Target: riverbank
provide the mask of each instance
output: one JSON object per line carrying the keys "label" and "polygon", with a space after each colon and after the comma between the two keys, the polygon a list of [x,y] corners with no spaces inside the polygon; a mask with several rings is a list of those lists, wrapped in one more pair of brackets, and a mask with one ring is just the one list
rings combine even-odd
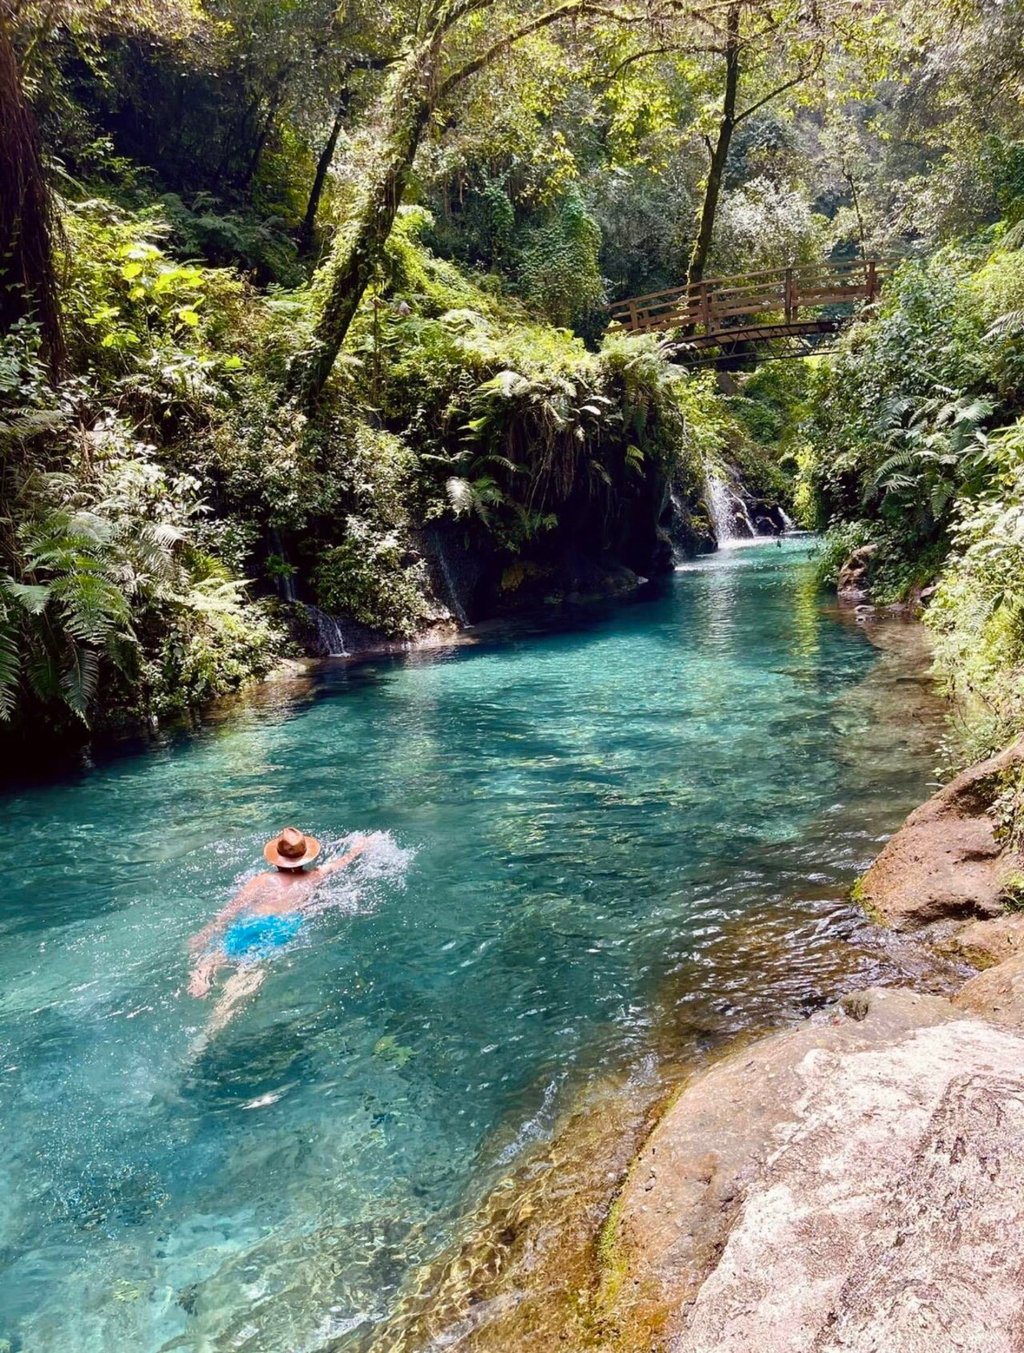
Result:
{"label": "riverbank", "polygon": [[[999,838],[992,802],[1022,761],[1020,747],[941,789],[896,832],[855,892],[886,925],[865,927],[893,964],[862,982],[851,966],[833,982],[831,1003],[785,1030],[759,1037],[753,1020],[730,1046],[702,1052],[670,1018],[674,1047],[645,1083],[589,1088],[542,1160],[488,1201],[463,1249],[422,1279],[420,1292],[374,1349],[416,1353],[451,1341],[476,1353],[568,1347],[614,1353],[726,1353],[896,1349],[910,1353],[935,1353],[955,1326],[960,1348],[988,1353],[1011,1349],[1021,1306],[1017,1285],[1019,1209],[1024,993],[1024,916],[1004,912],[1020,861]],[[925,656],[920,626],[860,615],[884,658],[874,680],[903,711],[906,731],[935,736],[933,695],[920,680]],[[739,926],[739,949],[763,942],[771,923]],[[871,726],[880,756],[894,732],[880,719]],[[936,903],[935,876],[944,878],[944,908]],[[856,688],[860,699],[872,699],[871,679]],[[890,906],[878,906],[883,881]],[[900,909],[893,898],[919,899]],[[972,962],[987,969],[971,979]]]}

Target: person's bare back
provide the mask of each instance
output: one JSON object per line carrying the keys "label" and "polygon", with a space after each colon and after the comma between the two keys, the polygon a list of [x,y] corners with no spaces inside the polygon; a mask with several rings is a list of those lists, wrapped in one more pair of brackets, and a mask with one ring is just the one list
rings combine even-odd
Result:
{"label": "person's bare back", "polygon": [[294,939],[302,924],[305,910],[317,889],[333,874],[346,867],[368,846],[367,838],[359,838],[341,858],[309,870],[304,867],[320,854],[320,842],[288,827],[279,836],[266,844],[263,855],[274,868],[249,880],[226,907],[188,942],[194,958],[188,990],[193,997],[202,998],[209,994],[216,975],[222,967],[236,965],[211,1016],[208,1033],[214,1032],[225,1024],[243,998],[257,990],[266,976],[263,961]]}

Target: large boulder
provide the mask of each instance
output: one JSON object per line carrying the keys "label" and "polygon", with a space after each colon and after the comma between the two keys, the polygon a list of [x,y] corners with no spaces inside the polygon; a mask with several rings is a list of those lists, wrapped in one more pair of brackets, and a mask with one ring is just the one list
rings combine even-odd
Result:
{"label": "large boulder", "polygon": [[954,998],[954,1005],[960,1009],[1012,1028],[1024,1030],[1024,954],[1020,954],[983,971],[968,981]]}
{"label": "large boulder", "polygon": [[1001,913],[1009,882],[1022,872],[1021,858],[996,839],[996,825],[990,810],[1007,774],[1024,763],[1024,738],[1001,753],[966,770],[914,811],[890,840],[857,886],[859,900],[879,919],[899,929],[910,929],[950,918],[991,918]]}
{"label": "large boulder", "polygon": [[845,1008],[733,1055],[690,1085],[665,1114],[634,1166],[605,1241],[608,1347],[694,1353],[933,1353],[1007,1353],[1019,1349],[1024,1320],[1024,1151],[1024,1037],[965,1016],[944,1000],[901,991],[868,991],[845,1001]]}
{"label": "large boulder", "polygon": [[858,548],[846,559],[839,572],[837,583],[837,594],[840,600],[850,603],[864,602],[870,600],[870,570],[872,562],[878,550],[877,544],[868,544]]}

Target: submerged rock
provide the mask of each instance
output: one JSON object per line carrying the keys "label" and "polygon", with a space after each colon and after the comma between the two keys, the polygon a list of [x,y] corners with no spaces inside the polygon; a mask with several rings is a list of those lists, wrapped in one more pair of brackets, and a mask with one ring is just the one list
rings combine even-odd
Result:
{"label": "submerged rock", "polygon": [[885,847],[858,885],[859,900],[882,921],[903,930],[951,918],[994,917],[1001,912],[1008,882],[1022,870],[1019,856],[996,840],[996,825],[990,811],[1004,775],[1024,763],[1024,739],[999,754],[966,770],[912,813]]}
{"label": "submerged rock", "polygon": [[976,1353],[1011,1353],[1024,1317],[1022,1200],[1024,1184],[1024,1038],[964,1015],[944,999],[898,990],[871,990],[850,998],[824,1019],[775,1035],[731,1057],[689,1086],[662,1119],[632,1169],[605,1243],[608,1348],[670,1348],[675,1353],[879,1353],[934,1353],[951,1347]]}

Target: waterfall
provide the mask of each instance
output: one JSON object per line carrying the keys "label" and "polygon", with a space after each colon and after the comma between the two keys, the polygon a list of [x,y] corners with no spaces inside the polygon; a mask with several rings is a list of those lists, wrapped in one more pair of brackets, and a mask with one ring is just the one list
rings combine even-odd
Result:
{"label": "waterfall", "polygon": [[428,561],[432,586],[437,599],[461,626],[467,626],[471,623],[463,602],[463,598],[471,600],[483,570],[480,558],[471,554],[461,538],[461,531],[436,521],[424,528],[417,541],[417,546]]}
{"label": "waterfall", "polygon": [[318,646],[323,656],[348,656],[341,624],[337,618],[312,605],[307,605],[305,609],[314,625],[317,636]]}
{"label": "waterfall", "polygon": [[438,536],[434,553],[435,559],[445,585],[445,595],[444,599],[449,608],[461,625],[465,626],[469,624],[467,614],[459,598],[457,585],[453,575],[445,546],[446,542]]}
{"label": "waterfall", "polygon": [[684,551],[680,549],[674,537],[674,532],[671,528],[676,523],[682,521],[684,517],[683,503],[674,487],[669,491],[669,497],[672,509],[672,515],[669,533],[671,544],[673,565],[677,566],[683,563],[686,557]]}
{"label": "waterfall", "polygon": [[719,547],[724,547],[737,540],[755,537],[757,533],[750,518],[747,506],[742,497],[716,472],[707,467],[706,474],[706,494],[709,511]]}

